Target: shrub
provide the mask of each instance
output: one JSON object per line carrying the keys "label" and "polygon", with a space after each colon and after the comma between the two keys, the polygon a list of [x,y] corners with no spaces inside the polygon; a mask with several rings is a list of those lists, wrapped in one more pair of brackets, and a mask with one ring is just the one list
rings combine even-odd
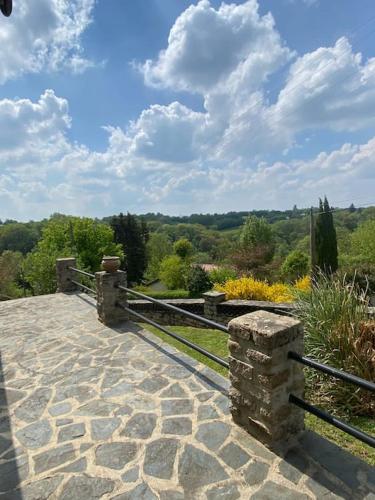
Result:
{"label": "shrub", "polygon": [[175,254],[184,260],[184,259],[188,259],[193,253],[193,246],[189,240],[185,238],[180,239],[174,243],[173,247]]}
{"label": "shrub", "polygon": [[298,250],[295,250],[288,254],[288,255],[284,261],[281,270],[284,277],[290,281],[294,281],[304,276],[308,273],[309,267],[309,261],[308,256],[304,253]]}
{"label": "shrub", "polygon": [[187,285],[188,290],[191,296],[199,296],[203,293],[211,289],[213,284],[208,274],[204,269],[199,266],[192,266],[190,269],[188,274]]}
{"label": "shrub", "polygon": [[216,283],[214,288],[218,291],[225,292],[227,300],[234,299],[241,299],[280,302],[293,302],[293,295],[291,287],[285,284],[277,283],[270,285],[266,281],[257,280],[251,277],[244,277],[242,278],[233,280],[229,280],[223,285]]}
{"label": "shrub", "polygon": [[235,279],[238,277],[237,273],[233,268],[227,267],[221,267],[219,268],[214,270],[209,273],[210,280],[214,283],[223,284],[227,281],[231,279]]}
{"label": "shrub", "polygon": [[[375,321],[368,321],[367,314],[367,303],[363,294],[352,284],[347,284],[344,279],[334,278],[328,278],[321,274],[314,283],[309,294],[304,293],[299,295],[296,305],[295,315],[302,321],[305,331],[305,351],[307,355],[321,362],[368,380],[375,380]],[[348,384],[324,375],[314,370],[307,370],[308,384],[314,397],[314,401],[340,412],[350,409],[352,413],[359,415],[375,415],[375,400],[367,392]]]}
{"label": "shrub", "polygon": [[162,283],[166,285],[167,288],[172,290],[185,288],[186,284],[187,266],[185,262],[177,255],[172,255],[163,259],[160,266],[160,272],[159,276]]}

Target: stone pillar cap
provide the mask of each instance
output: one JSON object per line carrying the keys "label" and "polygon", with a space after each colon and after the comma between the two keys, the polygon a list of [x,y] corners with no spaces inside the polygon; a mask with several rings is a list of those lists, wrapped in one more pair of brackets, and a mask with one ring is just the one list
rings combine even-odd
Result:
{"label": "stone pillar cap", "polygon": [[202,294],[205,299],[211,300],[216,302],[220,302],[224,300],[225,300],[226,294],[222,292],[214,291],[210,291]]}

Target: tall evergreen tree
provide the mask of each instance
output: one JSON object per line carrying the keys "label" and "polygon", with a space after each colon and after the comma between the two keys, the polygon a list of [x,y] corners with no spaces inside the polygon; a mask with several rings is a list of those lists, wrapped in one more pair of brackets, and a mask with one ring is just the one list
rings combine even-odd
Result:
{"label": "tall evergreen tree", "polygon": [[319,201],[319,213],[316,220],[315,231],[316,259],[317,267],[323,272],[328,275],[334,273],[338,267],[338,256],[336,230],[335,230],[332,212],[326,196],[323,203],[321,199]]}
{"label": "tall evergreen tree", "polygon": [[146,242],[148,238],[147,226],[145,222],[140,223],[137,218],[129,213],[125,216],[122,212],[117,216],[113,216],[110,223],[114,233],[115,242],[122,245],[125,256],[122,266],[122,269],[126,270],[129,283],[140,283],[147,265],[146,248]]}

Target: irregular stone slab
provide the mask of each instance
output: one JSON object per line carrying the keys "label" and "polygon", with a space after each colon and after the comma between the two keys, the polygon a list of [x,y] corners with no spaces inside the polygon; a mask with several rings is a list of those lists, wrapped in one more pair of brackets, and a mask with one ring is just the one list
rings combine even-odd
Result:
{"label": "irregular stone slab", "polygon": [[106,390],[102,393],[102,397],[105,398],[117,397],[122,395],[125,394],[130,393],[134,390],[134,386],[124,381],[113,387],[107,390]]}
{"label": "irregular stone slab", "polygon": [[135,395],[130,395],[124,399],[124,404],[125,402],[127,407],[128,406],[135,409],[136,410],[140,410],[145,411],[154,410],[156,407],[156,403],[150,397],[146,397],[142,395],[138,394],[133,394]]}
{"label": "irregular stone slab", "polygon": [[103,368],[95,366],[97,367],[90,367],[78,369],[62,379],[59,385],[71,385],[75,386],[80,384],[96,382],[102,374]]}
{"label": "irregular stone slab", "polygon": [[175,365],[177,366],[172,366],[167,368],[164,373],[164,374],[173,379],[184,379],[189,378],[192,374],[192,372],[183,366]]}
{"label": "irregular stone slab", "polygon": [[272,462],[278,457],[245,431],[239,427],[235,427],[232,434],[235,441],[240,442],[245,451],[254,457],[264,459],[265,461]]}
{"label": "irregular stone slab", "polygon": [[290,481],[297,484],[302,475],[308,467],[308,463],[306,459],[300,450],[296,448],[289,451],[279,465],[279,472],[286,478]]}
{"label": "irregular stone slab", "polygon": [[18,458],[1,464],[0,465],[0,493],[6,493],[14,489],[19,485],[22,480],[26,479],[28,474],[29,470],[28,460],[26,456],[22,456]]}
{"label": "irregular stone slab", "polygon": [[26,422],[32,422],[39,419],[42,415],[51,397],[52,391],[50,388],[42,387],[37,389],[18,406],[15,411],[15,414],[17,418]]}
{"label": "irregular stone slab", "polygon": [[219,396],[214,399],[214,402],[219,409],[221,410],[224,415],[229,415],[230,413],[230,401],[228,396],[226,395],[220,394]]}
{"label": "irregular stone slab", "polygon": [[222,460],[233,469],[237,469],[242,466],[250,460],[250,456],[240,447],[236,443],[230,442],[220,451],[219,455]]}
{"label": "irregular stone slab", "polygon": [[56,394],[53,402],[58,402],[62,401],[66,399],[72,398],[76,399],[79,403],[83,403],[86,401],[95,397],[96,393],[90,386],[82,385],[78,385],[74,386],[60,386],[56,387]]}
{"label": "irregular stone slab", "polygon": [[175,415],[186,414],[191,414],[193,411],[193,402],[189,399],[175,399],[173,400],[164,400],[161,402],[162,412],[163,416]]}
{"label": "irregular stone slab", "polygon": [[209,490],[206,494],[208,500],[235,500],[239,498],[240,494],[237,488],[234,484],[231,484],[223,486],[217,486]]}
{"label": "irregular stone slab", "polygon": [[219,418],[219,415],[216,409],[211,405],[200,405],[198,409],[198,421],[213,419]]}
{"label": "irregular stone slab", "polygon": [[71,461],[75,459],[75,452],[71,443],[62,446],[56,447],[48,450],[33,457],[34,461],[34,465],[35,473],[40,473],[54,468],[67,462]]}
{"label": "irregular stone slab", "polygon": [[70,412],[71,410],[71,404],[67,402],[63,402],[65,403],[60,403],[56,405],[49,408],[48,411],[49,412],[51,416],[59,416]]}
{"label": "irregular stone slab", "polygon": [[6,451],[12,444],[12,440],[10,439],[8,439],[0,435],[0,455]]}
{"label": "irregular stone slab", "polygon": [[197,399],[201,402],[204,402],[210,399],[214,394],[213,392],[207,391],[209,392],[204,392],[196,395]]}
{"label": "irregular stone slab", "polygon": [[112,387],[114,385],[120,381],[123,377],[123,371],[120,369],[116,369],[106,368],[105,371],[105,375],[103,380],[102,387],[103,389]]}
{"label": "irregular stone slab", "polygon": [[280,484],[278,484],[272,481],[267,481],[258,491],[251,496],[251,500],[261,500],[274,499],[279,498],[285,500],[300,500],[309,499],[309,497],[299,491],[292,490]]}
{"label": "irregular stone slab", "polygon": [[[26,486],[22,487],[22,496],[20,496],[20,499],[25,500],[37,500],[46,499],[50,497],[55,491],[63,479],[63,476],[56,476],[36,481]],[[16,491],[21,495],[20,489]]]}
{"label": "irregular stone slab", "polygon": [[147,445],[143,467],[144,472],[149,475],[163,479],[170,479],[172,475],[174,463],[178,445],[178,441],[174,439],[162,438]]}
{"label": "irregular stone slab", "polygon": [[127,416],[132,414],[133,413],[133,409],[129,406],[127,405],[123,405],[125,406],[122,406],[117,410],[114,412],[115,416]]}
{"label": "irregular stone slab", "polygon": [[[322,498],[332,500],[352,500],[353,496],[352,494],[348,494],[343,488],[334,483],[328,478],[327,478],[323,472],[319,471],[314,473],[313,476],[306,481],[306,485],[310,490],[316,497],[318,499]],[[364,497],[367,500],[372,500],[371,494]]]}
{"label": "irregular stone slab", "polygon": [[49,420],[42,420],[31,424],[16,432],[16,436],[23,446],[30,449],[34,449],[39,448],[46,445],[50,441],[52,434],[52,429],[48,421]]}
{"label": "irregular stone slab", "polygon": [[56,422],[56,426],[62,426],[67,425],[73,423],[73,419],[68,418],[64,418],[62,419],[57,419]]}
{"label": "irregular stone slab", "polygon": [[258,483],[262,482],[267,476],[269,469],[269,465],[258,461],[254,461],[249,465],[243,473],[244,478],[247,484],[251,486]]}
{"label": "irregular stone slab", "polygon": [[112,500],[158,500],[158,498],[153,492],[147,484],[143,482],[132,490],[128,492],[112,497]]}
{"label": "irregular stone slab", "polygon": [[25,392],[14,389],[11,389],[7,388],[6,390],[0,388],[0,406],[3,406],[7,407],[12,405],[16,403],[25,397],[27,393]]}
{"label": "irregular stone slab", "polygon": [[94,446],[94,444],[92,443],[84,443],[80,445],[80,453],[83,453]]}
{"label": "irregular stone slab", "polygon": [[155,414],[145,413],[137,413],[129,419],[124,429],[121,433],[122,436],[132,437],[134,438],[145,439],[149,438],[152,434],[155,427],[157,418]]}
{"label": "irregular stone slab", "polygon": [[165,434],[186,435],[190,435],[192,432],[192,422],[190,418],[186,417],[176,417],[170,418],[164,420],[162,424],[162,433]]}
{"label": "irregular stone slab", "polygon": [[123,482],[134,482],[138,480],[139,474],[139,467],[137,466],[133,468],[124,473],[121,477],[121,478]]}
{"label": "irregular stone slab", "polygon": [[98,419],[91,420],[91,435],[92,439],[97,440],[106,440],[110,438],[113,433],[119,426],[121,422],[121,418],[102,418]]}
{"label": "irregular stone slab", "polygon": [[61,468],[57,469],[56,473],[63,472],[82,472],[86,471],[87,467],[87,458],[83,457],[68,465]]}
{"label": "irregular stone slab", "polygon": [[183,500],[185,499],[185,495],[182,493],[178,491],[174,490],[167,490],[159,492],[160,500]]}
{"label": "irregular stone slab", "polygon": [[130,442],[116,442],[112,443],[108,443],[104,444],[98,446],[95,453],[96,457],[96,464],[105,467],[119,470],[123,468],[126,464],[132,461],[135,457],[137,453],[137,444]]}
{"label": "irregular stone slab", "polygon": [[58,442],[70,441],[78,438],[84,436],[86,431],[85,429],[85,425],[82,423],[75,423],[77,424],[72,424],[64,427],[59,431],[58,438]]}
{"label": "irregular stone slab", "polygon": [[175,383],[163,391],[160,395],[161,398],[186,398],[187,394],[185,390],[177,383]]}
{"label": "irregular stone slab", "polygon": [[119,408],[119,405],[108,402],[101,400],[94,400],[80,407],[76,410],[75,414],[79,415],[98,416],[107,416]]}
{"label": "irregular stone slab", "polygon": [[227,438],[230,432],[230,426],[222,422],[208,422],[200,425],[197,432],[195,436],[198,441],[202,442],[205,446],[211,450],[217,450],[224,442]]}
{"label": "irregular stone slab", "polygon": [[152,378],[146,378],[138,387],[143,391],[148,393],[153,394],[159,391],[163,388],[167,386],[169,383],[167,379],[161,376],[156,376]]}
{"label": "irregular stone slab", "polygon": [[106,494],[112,492],[115,484],[112,480],[84,475],[80,476],[76,476],[71,478],[64,487],[60,496],[59,495],[59,500],[80,500],[87,499],[93,500],[101,498]]}
{"label": "irregular stone slab", "polygon": [[186,445],[186,446],[179,462],[178,471],[179,484],[183,487],[186,493],[190,493],[202,486],[209,484],[218,482],[227,479],[228,475],[215,457],[191,445]]}

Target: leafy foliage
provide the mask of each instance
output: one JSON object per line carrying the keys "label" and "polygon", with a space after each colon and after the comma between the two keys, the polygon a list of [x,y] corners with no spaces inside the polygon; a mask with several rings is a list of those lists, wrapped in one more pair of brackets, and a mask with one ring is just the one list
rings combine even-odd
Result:
{"label": "leafy foliage", "polygon": [[187,275],[189,267],[178,255],[172,255],[163,259],[161,263],[159,276],[161,281],[169,289],[173,290],[180,289],[184,289],[186,286]]}
{"label": "leafy foliage", "polygon": [[295,250],[289,254],[284,261],[281,270],[282,274],[290,281],[294,281],[304,276],[308,273],[309,269],[309,259],[307,255],[299,250]]}
{"label": "leafy foliage", "polygon": [[188,275],[187,282],[187,287],[189,292],[192,297],[200,296],[202,293],[206,292],[212,288],[213,284],[207,272],[203,268],[198,265],[195,265],[190,268]]}
{"label": "leafy foliage", "polygon": [[22,296],[22,292],[18,285],[19,279],[22,273],[22,267],[23,257],[20,252],[14,252],[7,250],[0,255],[0,301],[10,298],[16,298]]}
{"label": "leafy foliage", "polygon": [[324,273],[328,275],[334,273],[338,267],[338,262],[337,239],[334,225],[332,212],[326,196],[323,203],[321,199],[319,204],[320,212],[316,220],[315,231],[316,251],[317,267]]}
{"label": "leafy foliage", "polygon": [[352,235],[351,241],[352,251],[357,257],[359,261],[375,263],[375,219],[373,220],[369,220],[361,224]]}
{"label": "leafy foliage", "polygon": [[182,238],[180,239],[174,243],[173,248],[174,251],[177,256],[184,260],[187,259],[192,256],[193,252],[193,246],[190,241],[186,238]]}
{"label": "leafy foliage", "polygon": [[239,276],[238,275],[235,269],[228,267],[223,266],[211,271],[209,274],[210,280],[213,282],[211,283],[224,284],[226,281],[235,279]]}

